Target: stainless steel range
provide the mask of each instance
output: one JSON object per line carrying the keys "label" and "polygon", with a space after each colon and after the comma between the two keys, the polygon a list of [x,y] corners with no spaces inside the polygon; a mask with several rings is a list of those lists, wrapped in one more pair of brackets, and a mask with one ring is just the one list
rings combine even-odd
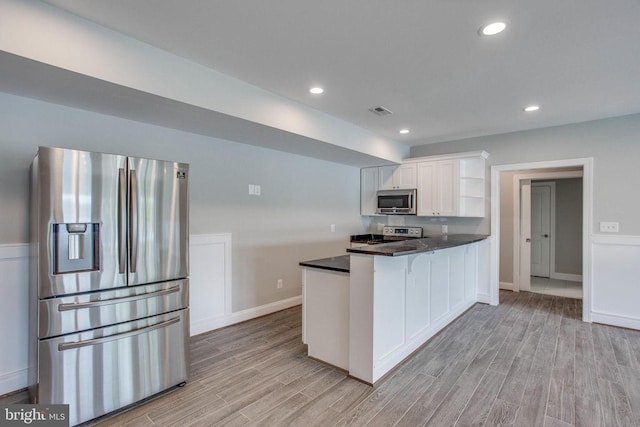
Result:
{"label": "stainless steel range", "polygon": [[352,235],[350,239],[351,245],[352,248],[378,244],[387,243],[412,239],[421,238],[423,237],[423,229],[419,227],[391,226],[384,226],[381,234],[372,234]]}
{"label": "stainless steel range", "polygon": [[41,147],[32,165],[30,309],[30,392],[33,404],[70,404],[70,423],[74,425],[113,411],[186,381],[188,374],[189,313],[188,302],[188,164],[62,149]]}

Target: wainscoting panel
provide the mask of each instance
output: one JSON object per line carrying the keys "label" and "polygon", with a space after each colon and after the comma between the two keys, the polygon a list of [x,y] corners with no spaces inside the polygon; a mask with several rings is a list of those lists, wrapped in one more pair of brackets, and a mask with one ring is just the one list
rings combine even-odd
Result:
{"label": "wainscoting panel", "polygon": [[640,329],[640,236],[592,235],[592,299],[591,321],[635,329]]}
{"label": "wainscoting panel", "polygon": [[[191,335],[195,335],[271,313],[301,304],[301,296],[291,298],[233,313],[231,309],[232,280],[231,271],[231,234],[198,235],[190,235],[190,319]],[[29,244],[0,245],[0,312],[0,340],[2,347],[0,354],[0,396],[27,387],[28,383],[28,326],[29,322],[28,307],[28,278]]]}
{"label": "wainscoting panel", "polygon": [[23,388],[27,386],[28,328],[29,321],[28,308],[28,244],[17,244],[13,245],[0,245],[0,292],[2,296],[0,300],[0,341],[2,345],[2,351],[0,351],[0,395]]}
{"label": "wainscoting panel", "polygon": [[190,236],[190,316],[191,336],[215,329],[218,319],[231,314],[231,252],[232,242],[231,233],[223,234],[197,235]]}

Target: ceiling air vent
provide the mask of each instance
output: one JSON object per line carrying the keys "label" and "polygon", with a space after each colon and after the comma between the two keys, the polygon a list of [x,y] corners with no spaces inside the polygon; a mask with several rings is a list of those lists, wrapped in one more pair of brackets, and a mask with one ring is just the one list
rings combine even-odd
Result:
{"label": "ceiling air vent", "polygon": [[382,106],[378,106],[371,108],[368,110],[379,116],[384,116],[392,114],[392,111]]}

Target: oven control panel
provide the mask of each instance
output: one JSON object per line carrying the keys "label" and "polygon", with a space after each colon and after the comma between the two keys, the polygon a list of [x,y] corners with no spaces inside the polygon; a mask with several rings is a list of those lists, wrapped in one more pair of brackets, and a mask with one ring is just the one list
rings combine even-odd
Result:
{"label": "oven control panel", "polygon": [[383,229],[383,235],[386,236],[400,237],[417,238],[422,238],[423,229],[420,227],[413,227],[385,226]]}

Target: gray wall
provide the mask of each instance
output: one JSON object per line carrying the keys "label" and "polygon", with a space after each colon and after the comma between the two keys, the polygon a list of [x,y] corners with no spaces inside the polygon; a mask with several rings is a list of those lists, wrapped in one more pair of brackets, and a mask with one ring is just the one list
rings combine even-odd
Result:
{"label": "gray wall", "polygon": [[574,178],[568,179],[553,180],[556,184],[556,191],[555,204],[556,208],[555,229],[555,272],[569,274],[582,275],[582,178]]}
{"label": "gray wall", "polygon": [[[367,220],[359,217],[359,169],[329,162],[202,136],[0,93],[0,244],[28,243],[28,168],[38,146],[43,145],[122,154],[186,162],[190,164],[191,217],[191,234],[200,234],[229,232],[233,234],[233,310],[237,311],[300,295],[301,273],[297,263],[302,260],[341,254],[348,245],[348,235],[363,232]],[[261,184],[262,196],[248,196],[248,184]],[[275,281],[281,277],[284,281],[284,289],[277,290]],[[336,233],[330,233],[330,224],[336,224]]]}
{"label": "gray wall", "polygon": [[[594,157],[593,232],[598,232],[598,222],[603,221],[615,221],[620,222],[620,235],[640,235],[640,198],[633,195],[634,187],[640,180],[640,169],[637,164],[640,157],[640,114],[631,115],[570,125],[476,138],[414,147],[410,152],[413,157],[471,151],[484,149],[490,153],[487,165],[499,165],[565,159]],[[490,215],[479,224],[467,222],[483,232],[490,232]]]}
{"label": "gray wall", "polygon": [[[637,166],[637,161],[640,157],[640,114],[626,116],[556,127],[419,146],[412,148],[411,157],[415,157],[481,150],[489,151],[487,176],[490,180],[490,166],[554,160],[592,157],[594,161],[593,182],[593,232],[598,234],[600,221],[619,221],[621,235],[640,235],[640,199],[629,192],[640,179],[640,170]],[[509,283],[513,282],[512,192],[512,172],[501,173],[501,198],[500,281]],[[568,251],[575,256],[570,259],[560,260],[556,259],[557,271],[562,273],[581,274],[581,253],[574,249],[582,245],[580,232],[580,242],[573,237],[562,238],[563,244],[568,244],[569,248],[558,247],[556,252]],[[465,232],[473,230],[483,233],[491,233],[489,205],[487,203],[487,217],[482,220],[470,219],[447,220],[450,232]],[[572,227],[581,227],[581,223],[574,222]],[[575,201],[578,196],[574,193],[571,197]],[[490,195],[490,182],[486,192]]]}

